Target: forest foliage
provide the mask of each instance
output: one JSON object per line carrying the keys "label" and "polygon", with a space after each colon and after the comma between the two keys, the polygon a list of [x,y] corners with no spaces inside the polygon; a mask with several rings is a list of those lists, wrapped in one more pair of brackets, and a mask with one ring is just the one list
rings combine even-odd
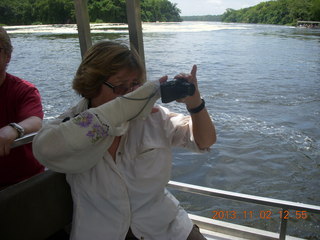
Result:
{"label": "forest foliage", "polygon": [[210,21],[221,22],[222,20],[222,15],[204,15],[200,16],[182,16],[182,20],[185,21]]}
{"label": "forest foliage", "polygon": [[262,2],[261,3],[252,7],[240,9],[241,10],[227,9],[226,11],[222,16],[222,21],[227,22],[257,23],[270,24],[295,25],[299,20],[310,21],[320,21],[320,0],[276,0],[272,1]]}
{"label": "forest foliage", "polygon": [[[46,24],[56,24],[75,23],[75,19],[74,0],[0,0],[0,24],[13,25]],[[88,0],[88,10],[90,18],[90,22],[98,22],[125,23],[127,22],[126,13],[126,0]],[[141,17],[142,21],[150,22],[154,22],[158,21],[165,22],[169,21],[174,22],[182,21],[180,14],[180,9],[174,4],[167,0],[141,0]]]}
{"label": "forest foliage", "polygon": [[[183,20],[188,21],[214,21],[271,24],[287,24],[294,25],[298,20],[313,21],[320,21],[320,0],[274,0],[262,2],[252,7],[245,8],[238,10],[228,9],[221,15],[191,16],[180,17],[181,10],[176,5],[168,0],[141,0],[141,19],[145,22],[179,22]],[[0,24],[11,25],[50,24],[76,23],[74,5],[74,0],[0,0]],[[88,10],[91,22],[127,23],[126,10],[126,0],[88,0]]]}

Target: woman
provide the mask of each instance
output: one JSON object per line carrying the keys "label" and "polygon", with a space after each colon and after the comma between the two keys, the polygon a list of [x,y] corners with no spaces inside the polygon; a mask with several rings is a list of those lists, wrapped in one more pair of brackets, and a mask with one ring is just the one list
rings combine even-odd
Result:
{"label": "woman", "polygon": [[144,239],[167,240],[204,239],[177,201],[165,188],[170,178],[171,166],[171,146],[180,146],[199,152],[207,150],[216,140],[215,129],[197,89],[196,66],[193,67],[191,74],[178,74],[177,78],[185,77],[196,85],[195,95],[179,100],[185,103],[191,113],[191,117],[173,113],[162,107],[154,107],[154,103],[159,97],[159,82],[167,81],[167,77],[162,77],[159,81],[142,84],[145,74],[144,68],[137,53],[118,43],[104,41],[96,44],[89,49],[79,67],[73,82],[73,88],[84,97],[77,105],[49,124],[42,128],[34,140],[34,153],[38,160],[52,170],[66,173],[67,180],[71,188],[74,205],[73,226],[70,239]]}

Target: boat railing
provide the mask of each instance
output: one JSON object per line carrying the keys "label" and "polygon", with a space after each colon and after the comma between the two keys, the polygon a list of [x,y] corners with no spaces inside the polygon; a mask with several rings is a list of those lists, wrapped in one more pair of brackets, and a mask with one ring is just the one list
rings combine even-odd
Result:
{"label": "boat railing", "polygon": [[21,138],[16,139],[11,146],[11,148],[13,148],[21,146],[25,144],[27,144],[33,141],[33,138],[36,136],[37,132],[32,133],[28,134],[27,134]]}
{"label": "boat railing", "polygon": [[[168,187],[179,190],[180,191],[197,194],[212,197],[217,197],[226,199],[239,201],[267,206],[274,207],[282,209],[283,213],[290,210],[303,211],[310,213],[320,214],[320,206],[282,200],[252,195],[234,192],[216,189],[205,187],[189,184],[173,181],[169,181]],[[285,239],[286,237],[288,218],[283,214],[280,224],[279,237],[278,239]]]}
{"label": "boat railing", "polygon": [[[238,201],[279,208],[281,209],[283,213],[289,210],[304,211],[310,213],[320,214],[320,206],[282,200],[240,193],[228,191],[205,187],[184,183],[173,181],[169,181],[168,187],[179,191],[191,193],[205,196],[222,198],[225,199]],[[280,224],[279,230],[279,234],[277,238],[270,238],[273,239],[279,239],[281,240],[286,239],[287,231],[288,218],[283,214]],[[12,148],[20,146],[31,142],[37,133],[33,133],[25,136],[14,141]],[[209,230],[217,231],[216,227],[217,226],[213,227],[213,224],[205,224],[202,220],[202,223],[198,223],[199,225],[204,224],[203,227]],[[230,228],[225,231],[229,232]]]}
{"label": "boat railing", "polygon": [[313,28],[320,28],[320,22],[318,21],[297,21],[297,22],[296,26],[300,27]]}

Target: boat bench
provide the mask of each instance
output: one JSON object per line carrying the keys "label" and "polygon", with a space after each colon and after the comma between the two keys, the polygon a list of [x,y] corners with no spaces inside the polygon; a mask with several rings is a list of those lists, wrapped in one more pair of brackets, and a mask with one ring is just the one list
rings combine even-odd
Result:
{"label": "boat bench", "polygon": [[55,172],[48,170],[29,179],[6,188],[0,191],[0,240],[38,240],[68,239],[64,229],[71,225],[72,217],[72,200],[70,188],[65,179],[65,174]]}

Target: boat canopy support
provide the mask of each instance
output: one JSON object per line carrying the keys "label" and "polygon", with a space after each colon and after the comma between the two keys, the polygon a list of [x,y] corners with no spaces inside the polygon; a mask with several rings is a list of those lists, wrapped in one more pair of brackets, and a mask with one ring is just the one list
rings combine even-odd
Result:
{"label": "boat canopy support", "polygon": [[[140,0],[126,0],[126,8],[129,33],[130,47],[136,49],[145,64],[142,27],[141,20],[141,13]],[[76,13],[76,19],[77,23],[79,40],[81,52],[82,58],[89,47],[90,48],[92,44],[90,29],[90,21],[89,17],[87,4],[87,0],[74,0],[75,9]]]}
{"label": "boat canopy support", "polygon": [[135,48],[138,52],[143,62],[145,63],[144,51],[143,40],[142,26],[141,19],[141,13],[140,0],[126,0],[127,18],[128,22],[129,34],[130,44],[131,48]]}
{"label": "boat canopy support", "polygon": [[90,27],[88,11],[87,4],[87,0],[74,0],[75,10],[76,14],[76,18],[78,30],[78,34],[81,52],[81,56],[83,57],[88,48],[90,48],[92,44],[91,36],[90,31]]}

